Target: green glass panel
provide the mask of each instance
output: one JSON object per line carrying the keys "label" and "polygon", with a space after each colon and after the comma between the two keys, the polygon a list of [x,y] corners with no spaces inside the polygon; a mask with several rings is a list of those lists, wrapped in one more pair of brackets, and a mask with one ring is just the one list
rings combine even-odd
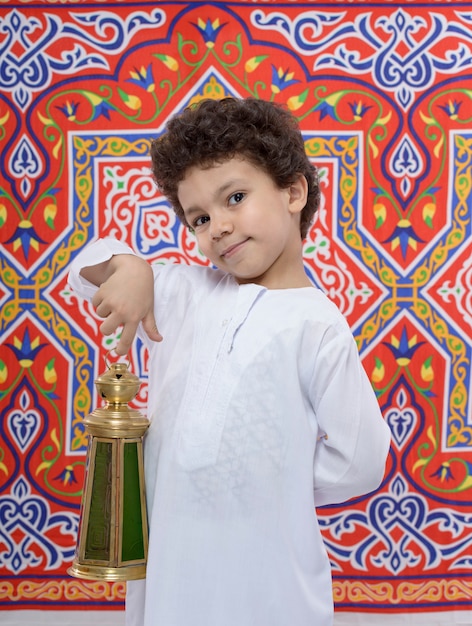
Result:
{"label": "green glass panel", "polygon": [[141,493],[139,481],[138,444],[137,442],[124,443],[123,508],[123,519],[122,526],[123,530],[122,541],[122,561],[124,562],[144,559],[144,549],[143,522],[141,506]]}
{"label": "green glass panel", "polygon": [[112,443],[97,441],[95,455],[95,465],[93,474],[89,516],[86,532],[86,540],[84,552],[85,559],[110,561],[111,504],[112,488]]}

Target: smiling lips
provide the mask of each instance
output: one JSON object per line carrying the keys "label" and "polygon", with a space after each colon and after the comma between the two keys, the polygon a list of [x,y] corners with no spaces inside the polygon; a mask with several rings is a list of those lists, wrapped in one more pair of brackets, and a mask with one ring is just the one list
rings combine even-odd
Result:
{"label": "smiling lips", "polygon": [[229,258],[235,254],[249,239],[250,238],[247,238],[224,249],[220,256],[226,259]]}

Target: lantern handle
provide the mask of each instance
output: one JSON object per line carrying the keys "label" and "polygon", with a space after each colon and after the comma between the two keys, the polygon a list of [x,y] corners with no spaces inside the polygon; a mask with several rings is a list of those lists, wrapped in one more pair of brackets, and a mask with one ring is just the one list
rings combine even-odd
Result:
{"label": "lantern handle", "polygon": [[[110,353],[115,351],[115,348],[111,348],[113,349],[108,350],[104,356],[105,363],[107,368],[111,370],[111,366],[108,360],[109,355]],[[125,355],[127,356],[127,364],[126,366],[129,371],[129,369],[131,364],[129,355]]]}

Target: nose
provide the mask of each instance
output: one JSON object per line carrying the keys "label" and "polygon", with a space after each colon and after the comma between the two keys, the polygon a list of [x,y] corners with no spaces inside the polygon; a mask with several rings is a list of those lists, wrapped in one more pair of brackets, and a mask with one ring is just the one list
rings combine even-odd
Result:
{"label": "nose", "polygon": [[227,215],[223,214],[218,214],[216,215],[212,215],[210,221],[210,231],[211,239],[215,241],[219,240],[224,236],[231,233],[233,229],[232,223]]}

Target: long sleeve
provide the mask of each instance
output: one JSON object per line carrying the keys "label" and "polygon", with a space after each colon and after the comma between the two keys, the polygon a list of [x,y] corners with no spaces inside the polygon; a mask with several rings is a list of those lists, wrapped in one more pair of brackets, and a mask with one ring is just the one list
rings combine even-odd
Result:
{"label": "long sleeve", "polygon": [[368,493],[376,489],[383,479],[390,442],[390,431],[382,416],[374,391],[360,361],[355,341],[347,330],[334,336],[320,350],[312,385],[319,391],[314,403],[317,420],[322,436],[317,446],[314,463],[314,484],[315,502],[317,506],[340,503],[354,497]]}
{"label": "long sleeve", "polygon": [[98,288],[81,276],[80,272],[83,268],[99,264],[108,260],[114,255],[121,254],[134,254],[133,250],[128,246],[122,242],[111,238],[103,238],[87,246],[80,252],[71,265],[68,280],[69,284],[77,295],[87,300],[91,299]]}

